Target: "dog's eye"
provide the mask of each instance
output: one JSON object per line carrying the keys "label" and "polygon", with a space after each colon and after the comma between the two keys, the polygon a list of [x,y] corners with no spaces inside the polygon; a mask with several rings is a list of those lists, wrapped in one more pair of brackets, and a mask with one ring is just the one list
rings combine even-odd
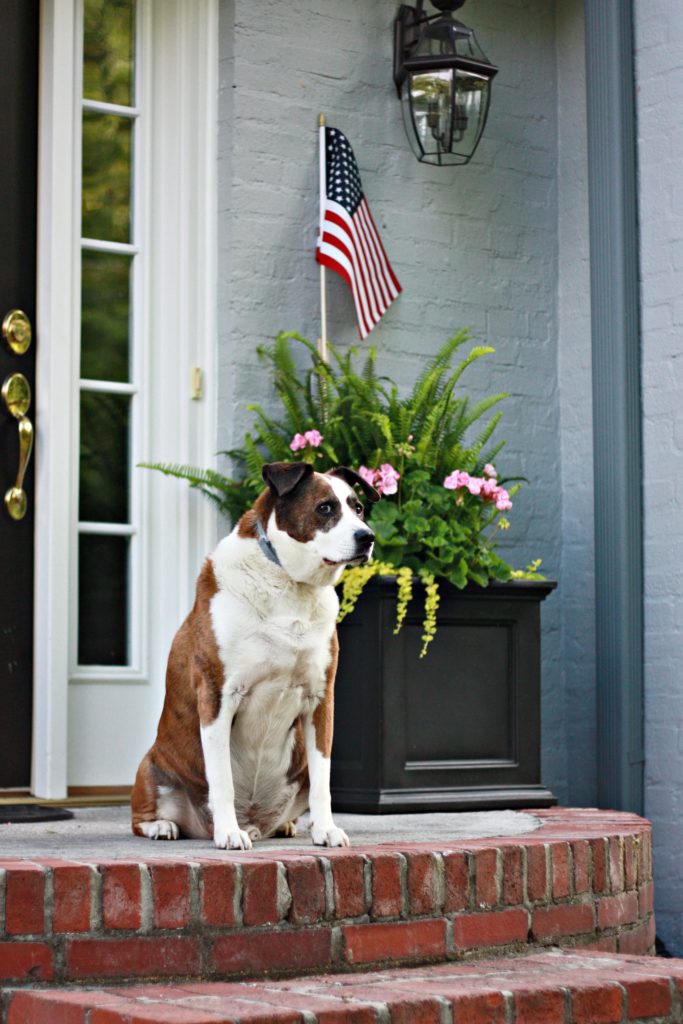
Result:
{"label": "dog's eye", "polygon": [[357,503],[355,507],[356,514],[360,517],[362,517],[364,513],[364,508],[362,504],[358,503]]}
{"label": "dog's eye", "polygon": [[317,508],[317,512],[322,515],[328,516],[332,513],[332,507],[330,503],[321,503]]}

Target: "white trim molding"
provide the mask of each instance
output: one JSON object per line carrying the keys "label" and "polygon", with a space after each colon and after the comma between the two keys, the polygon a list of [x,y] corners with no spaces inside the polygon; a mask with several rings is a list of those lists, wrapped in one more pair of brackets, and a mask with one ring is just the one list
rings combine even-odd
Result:
{"label": "white trim molding", "polygon": [[70,529],[73,514],[68,483],[74,440],[72,434],[72,403],[78,367],[73,365],[73,338],[78,329],[78,239],[80,235],[80,212],[74,199],[80,132],[75,119],[75,72],[80,62],[74,0],[42,0],[40,22],[39,146],[36,329],[37,338],[36,401],[37,416],[36,461],[35,595],[34,704],[32,774],[32,792],[47,799],[66,796],[69,604],[67,593],[69,575]]}
{"label": "white trim molding", "polygon": [[[129,612],[145,645],[129,668],[75,667],[73,657],[77,535],[77,499],[80,301],[80,0],[42,0],[37,327],[36,577],[33,792],[43,798],[63,798],[69,785],[117,785],[129,783],[145,742],[152,738],[164,692],[164,671],[170,638],[189,608],[195,577],[203,557],[215,545],[217,522],[211,507],[184,484],[138,468],[133,472],[131,506],[140,510],[130,523],[142,543],[139,584]],[[144,172],[134,200],[144,212],[139,239],[140,271],[135,274],[133,304],[137,304],[134,381],[144,395],[144,412],[133,425],[144,461],[184,462],[212,466],[216,456],[216,165],[218,0],[137,1],[145,40],[137,56],[145,63],[138,105],[146,126],[137,150]],[[203,395],[194,400],[189,385],[193,366],[202,369]]]}

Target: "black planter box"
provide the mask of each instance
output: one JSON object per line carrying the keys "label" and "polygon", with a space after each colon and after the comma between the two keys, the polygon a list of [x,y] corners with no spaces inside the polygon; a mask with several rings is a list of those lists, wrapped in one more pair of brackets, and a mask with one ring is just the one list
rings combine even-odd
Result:
{"label": "black planter box", "polygon": [[425,658],[419,659],[425,591],[418,583],[400,633],[395,636],[396,586],[393,576],[370,580],[352,614],[339,625],[340,659],[335,692],[335,724],[331,783],[334,810],[371,813],[544,807],[557,803],[555,797],[540,781],[540,604],[556,586],[554,582],[519,581],[482,588],[471,584],[463,591],[441,582],[437,632]]}

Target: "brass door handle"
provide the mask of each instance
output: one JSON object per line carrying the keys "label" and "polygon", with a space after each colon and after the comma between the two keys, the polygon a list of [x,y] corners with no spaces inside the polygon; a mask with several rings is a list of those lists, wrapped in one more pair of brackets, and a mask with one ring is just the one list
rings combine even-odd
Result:
{"label": "brass door handle", "polygon": [[24,518],[27,510],[27,497],[23,487],[24,478],[33,447],[33,426],[27,415],[31,402],[31,392],[29,383],[23,374],[16,373],[7,377],[2,386],[2,398],[7,409],[18,421],[19,451],[19,462],[15,486],[7,490],[4,497],[5,505],[11,518],[18,521]]}

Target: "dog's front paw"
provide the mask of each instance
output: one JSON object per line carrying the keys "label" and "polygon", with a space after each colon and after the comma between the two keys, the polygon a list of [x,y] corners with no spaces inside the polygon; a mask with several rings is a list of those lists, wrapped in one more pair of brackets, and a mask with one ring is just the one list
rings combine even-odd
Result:
{"label": "dog's front paw", "polygon": [[312,843],[316,845],[334,847],[347,847],[351,845],[345,832],[335,826],[328,828],[318,827],[312,824],[311,829]]}
{"label": "dog's front paw", "polygon": [[252,847],[252,842],[247,832],[238,828],[233,829],[225,828],[218,828],[214,827],[214,843],[216,847],[220,849],[241,850],[250,850]]}

